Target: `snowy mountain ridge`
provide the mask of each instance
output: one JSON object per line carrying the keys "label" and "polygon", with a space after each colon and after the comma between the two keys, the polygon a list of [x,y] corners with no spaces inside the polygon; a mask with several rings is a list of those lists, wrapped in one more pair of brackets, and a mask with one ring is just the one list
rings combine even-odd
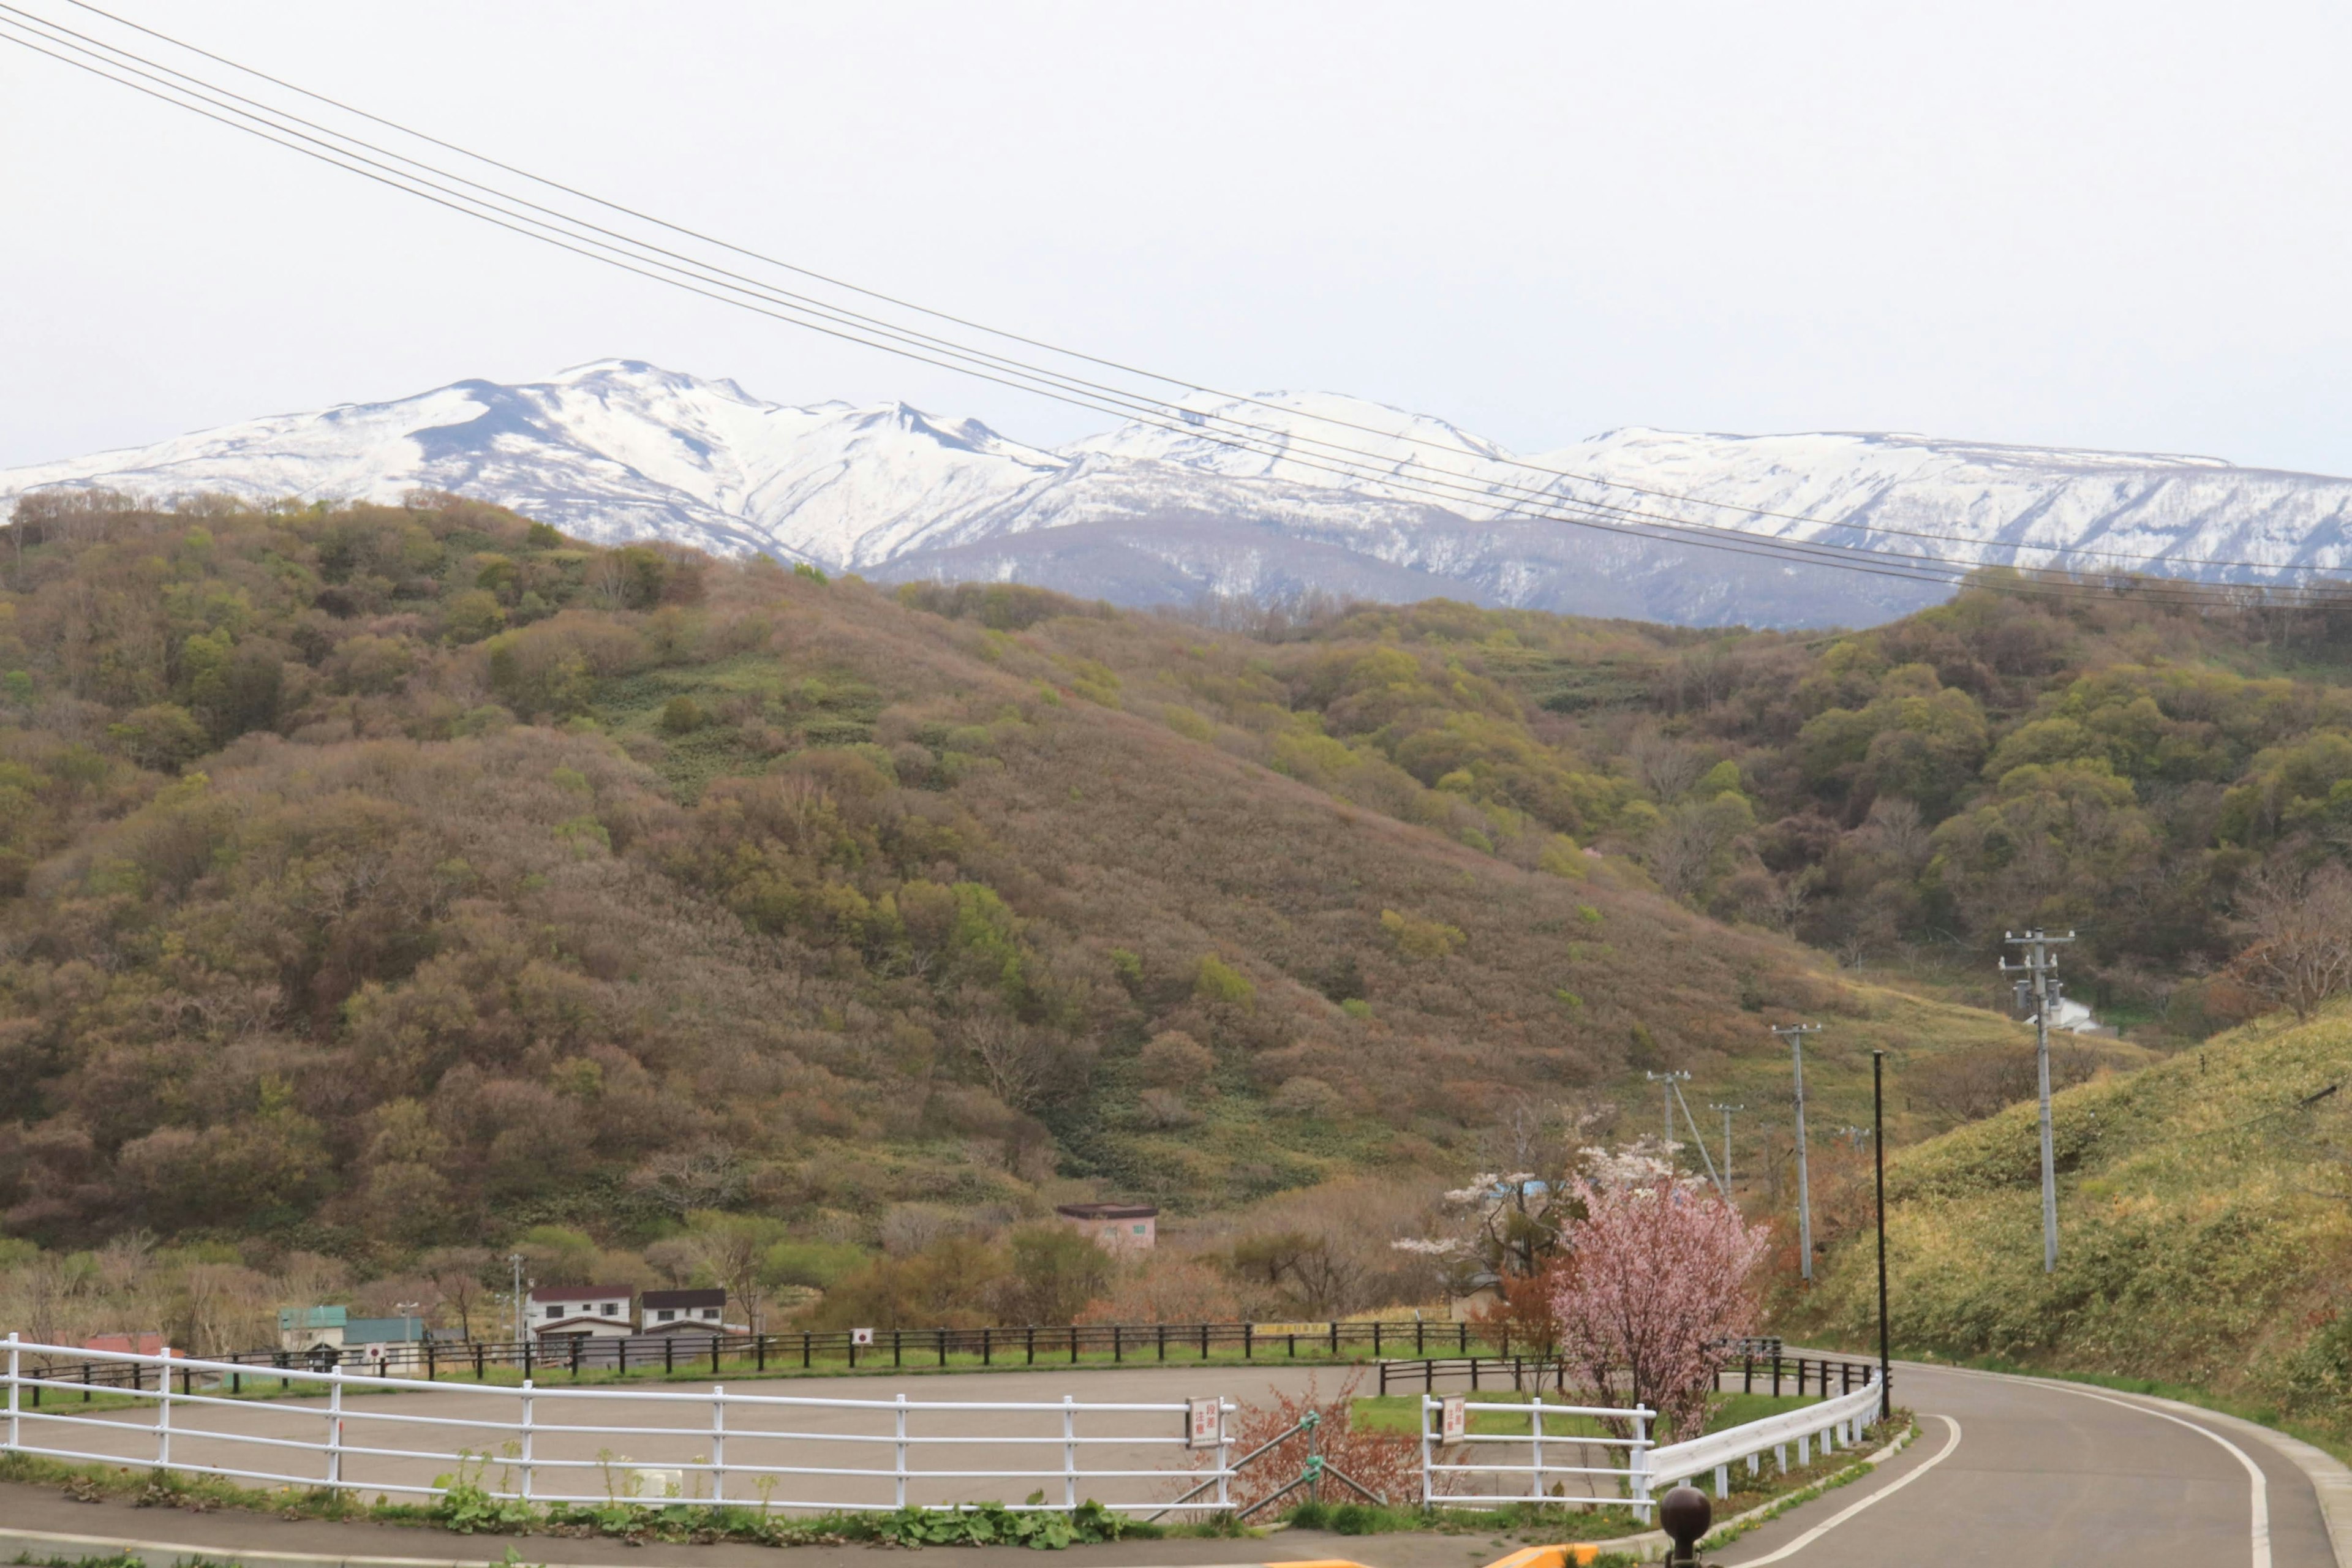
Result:
{"label": "snowy mountain ridge", "polygon": [[[1387,598],[1443,595],[1530,607],[1704,623],[1859,624],[1935,601],[1941,588],[1526,516],[1514,508],[1602,505],[1633,520],[1708,525],[1735,548],[1738,533],[1851,543],[1948,560],[2122,569],[2286,581],[2344,569],[2352,554],[2352,480],[2242,468],[2216,458],[2010,447],[1901,435],[1716,436],[1628,427],[1526,458],[1436,418],[1326,393],[1192,401],[1197,420],[1173,428],[1137,423],[1049,450],[901,405],[780,406],[738,387],[625,360],[604,360],[532,384],[462,381],[405,399],[257,419],[141,447],[0,471],[0,500],[48,486],[102,487],[138,494],[393,500],[417,487],[475,494],[593,540],[664,538],[726,552],[758,551],[883,577],[1017,578],[1130,603],[1188,599],[1202,592],[1281,593],[1313,586]],[[1230,419],[1265,432],[1249,451],[1211,438]]]}

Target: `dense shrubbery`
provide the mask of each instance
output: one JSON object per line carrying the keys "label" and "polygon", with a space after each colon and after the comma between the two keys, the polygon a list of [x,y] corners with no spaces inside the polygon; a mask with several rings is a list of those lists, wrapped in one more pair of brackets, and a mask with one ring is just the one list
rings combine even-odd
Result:
{"label": "dense shrubbery", "polygon": [[[1794,947],[1717,928],[1654,895],[1633,863],[1578,847],[1646,799],[1639,778],[1559,747],[1507,682],[1381,626],[1282,647],[1019,590],[908,593],[642,546],[596,550],[492,508],[439,496],[392,507],[140,510],[100,496],[24,502],[0,559],[0,1226],[61,1250],[152,1232],[179,1249],[46,1255],[27,1291],[89,1308],[56,1320],[91,1326],[137,1296],[89,1283],[127,1268],[244,1300],[317,1263],[362,1282],[482,1272],[450,1255],[536,1235],[551,1272],[736,1279],[773,1297],[826,1288],[890,1320],[1074,1313],[1103,1301],[1241,1307],[1246,1277],[1202,1264],[1151,1279],[1066,1280],[1024,1253],[1023,1227],[1057,1200],[1112,1191],[1192,1211],[1258,1212],[1286,1258],[1252,1300],[1334,1310],[1414,1286],[1326,1245],[1349,1196],[1284,1217],[1245,1205],[1375,1169],[1418,1193],[1472,1160],[1497,1117],[1527,1097],[1603,1083],[1641,1052],[1702,1064],[1761,1037],[1761,1011],[1847,1005]],[[1856,1030],[1968,1033],[1962,1015],[1873,1001]],[[953,1303],[931,1303],[921,1278],[949,1247],[971,1246]],[[711,1215],[761,1219],[774,1234],[725,1237]]]}

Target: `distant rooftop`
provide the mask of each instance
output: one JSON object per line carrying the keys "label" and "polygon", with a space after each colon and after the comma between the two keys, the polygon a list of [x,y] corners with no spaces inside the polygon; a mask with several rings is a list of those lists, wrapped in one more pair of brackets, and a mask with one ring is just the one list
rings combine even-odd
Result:
{"label": "distant rooftop", "polygon": [[1142,1204],[1125,1204],[1107,1202],[1056,1205],[1056,1215],[1077,1220],[1104,1220],[1155,1218],[1159,1212],[1156,1205]]}

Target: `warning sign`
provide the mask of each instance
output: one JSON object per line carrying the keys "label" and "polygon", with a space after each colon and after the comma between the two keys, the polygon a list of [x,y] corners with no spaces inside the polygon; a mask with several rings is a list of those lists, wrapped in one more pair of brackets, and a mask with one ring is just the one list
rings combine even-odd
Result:
{"label": "warning sign", "polygon": [[857,1346],[871,1346],[875,1342],[875,1330],[869,1327],[856,1327],[850,1330],[851,1344]]}
{"label": "warning sign", "polygon": [[1220,1397],[1191,1398],[1188,1403],[1188,1425],[1186,1441],[1188,1448],[1217,1447],[1222,1443],[1222,1401]]}
{"label": "warning sign", "polygon": [[1456,1395],[1444,1398],[1441,1405],[1440,1434],[1441,1440],[1448,1443],[1461,1440],[1466,1433],[1466,1401],[1463,1396]]}

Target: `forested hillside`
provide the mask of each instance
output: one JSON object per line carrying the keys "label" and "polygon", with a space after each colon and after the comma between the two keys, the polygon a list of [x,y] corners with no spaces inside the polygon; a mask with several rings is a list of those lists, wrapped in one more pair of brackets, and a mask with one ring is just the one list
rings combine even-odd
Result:
{"label": "forested hillside", "polygon": [[[1871,1047],[1895,1052],[1901,1138],[1993,1110],[2024,1089],[2016,1025],[1916,994],[1920,977],[1996,1002],[1990,960],[2004,926],[2077,924],[2076,993],[2114,1004],[2135,1038],[2070,1053],[2073,1073],[2137,1065],[2265,1003],[2259,964],[2226,976],[2264,906],[2287,910],[2341,848],[2352,788],[2344,631],[2329,614],[2189,608],[2146,595],[1979,591],[1897,625],[1833,638],[1686,631],[1432,604],[1129,614],[1014,586],[879,588],[659,548],[593,549],[494,508],[427,495],[404,507],[143,510],[103,498],[28,499],[0,546],[0,1228],[52,1248],[152,1235],[217,1258],[334,1258],[362,1275],[404,1268],[429,1248],[563,1229],[556,1249],[646,1248],[702,1215],[749,1214],[835,1261],[994,1232],[1075,1195],[1155,1198],[1244,1251],[1255,1226],[1381,1249],[1359,1194],[1308,1212],[1281,1195],[1375,1181],[1393,1226],[1425,1195],[1615,1102],[1652,1126],[1642,1071],[1675,1066],[1752,1108],[1745,1187],[1759,1210],[1780,1202],[1786,1067],[1768,1024],[1817,1017],[1820,1125],[1860,1118]],[[1365,1263],[1350,1292],[1414,1289]]]}
{"label": "forested hillside", "polygon": [[[332,1254],[413,1248],[564,1219],[641,1241],[694,1210],[746,1206],[864,1242],[893,1204],[1034,1213],[1044,1193],[1099,1189],[1202,1211],[1362,1170],[1459,1175],[1516,1106],[1604,1088],[1633,1068],[1725,1060],[1795,1011],[1851,1015],[1849,1040],[2003,1038],[1998,1021],[1843,984],[1783,939],[1711,925],[1570,837],[1638,816],[1654,788],[1533,728],[1544,716],[1440,637],[1441,607],[1408,638],[1336,626],[1294,647],[1009,590],[907,595],[640,547],[595,552],[496,510],[430,497],[407,509],[130,511],[90,501],[20,510],[5,560],[6,964],[0,972],[0,1210],[11,1233],[61,1246],[123,1231],[271,1237]],[[1593,648],[1655,649],[1638,630],[1593,627]]]}

